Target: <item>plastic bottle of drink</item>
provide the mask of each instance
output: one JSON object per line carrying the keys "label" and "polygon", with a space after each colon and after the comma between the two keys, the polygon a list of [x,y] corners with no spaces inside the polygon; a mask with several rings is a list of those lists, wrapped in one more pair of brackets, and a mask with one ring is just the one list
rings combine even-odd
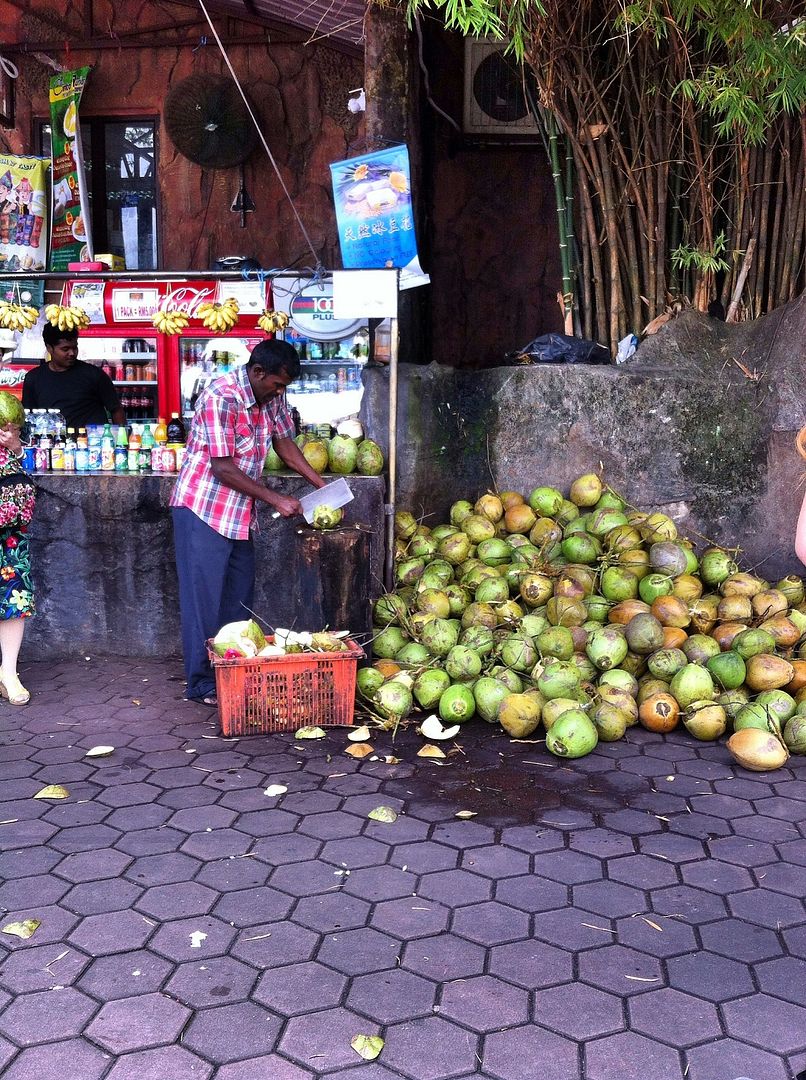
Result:
{"label": "plastic bottle of drink", "polygon": [[88,467],[90,472],[97,472],[101,470],[101,437],[96,427],[92,432],[88,432]]}
{"label": "plastic bottle of drink", "polygon": [[57,432],[51,449],[51,469],[54,471],[64,471],[64,443],[59,432]]}
{"label": "plastic bottle of drink", "polygon": [[56,409],[49,409],[47,412],[47,427],[48,433],[54,442],[62,433],[62,417],[60,411]]}
{"label": "plastic bottle of drink", "polygon": [[100,439],[101,451],[101,471],[114,471],[115,464],[114,455],[114,437],[110,423],[108,421],[104,426]]}
{"label": "plastic bottle of drink", "polygon": [[167,442],[170,444],[184,444],[187,438],[185,426],[179,414],[175,412],[171,414],[171,419],[167,426]]}
{"label": "plastic bottle of drink", "polygon": [[74,472],[76,469],[76,450],[75,429],[67,428],[63,458],[64,462],[63,469],[67,472]]}
{"label": "plastic bottle of drink", "polygon": [[141,448],[141,438],[139,433],[133,430],[128,442],[127,457],[127,468],[129,472],[136,472],[139,468],[139,464]]}
{"label": "plastic bottle of drink", "polygon": [[141,440],[141,444],[138,461],[138,466],[141,471],[148,471],[152,465],[152,451],[155,444],[150,424],[144,424],[143,433]]}
{"label": "plastic bottle of drink", "polygon": [[129,442],[127,429],[124,423],[118,426],[113,454],[114,456],[114,470],[117,472],[126,472],[128,465],[128,448]]}
{"label": "plastic bottle of drink", "polygon": [[155,425],[153,434],[155,442],[160,445],[160,447],[168,442],[167,427],[164,418],[158,418],[157,424]]}
{"label": "plastic bottle of drink", "polygon": [[75,455],[75,464],[76,472],[89,472],[89,454],[87,433],[85,428],[80,428],[78,432]]}

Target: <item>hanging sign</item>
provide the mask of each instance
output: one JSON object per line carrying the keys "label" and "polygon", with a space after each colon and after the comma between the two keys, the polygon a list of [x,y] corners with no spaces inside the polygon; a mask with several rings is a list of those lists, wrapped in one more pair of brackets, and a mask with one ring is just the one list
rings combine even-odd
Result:
{"label": "hanging sign", "polygon": [[41,271],[46,269],[47,243],[47,176],[49,164],[45,158],[0,154],[0,271],[14,272],[27,271]]}
{"label": "hanging sign", "polygon": [[51,237],[50,269],[55,271],[66,270],[69,263],[92,259],[92,245],[79,116],[79,104],[90,68],[84,67],[74,71],[60,73],[50,80],[50,100],[53,203]]}
{"label": "hanging sign", "polygon": [[343,266],[347,269],[367,269],[400,268],[400,289],[426,284],[430,281],[419,264],[413,218],[409,157],[406,145],[400,145],[336,163],[330,165]]}

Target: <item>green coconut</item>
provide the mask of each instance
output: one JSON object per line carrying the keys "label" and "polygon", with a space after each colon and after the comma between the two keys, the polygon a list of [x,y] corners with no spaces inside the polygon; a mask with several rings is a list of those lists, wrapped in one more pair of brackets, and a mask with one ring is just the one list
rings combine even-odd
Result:
{"label": "green coconut", "polygon": [[509,694],[503,698],[499,706],[497,718],[503,729],[513,738],[526,738],[536,730],[540,722],[542,707],[542,699],[538,694],[528,693],[526,694]]}
{"label": "green coconut", "polygon": [[388,659],[394,658],[411,638],[401,628],[394,625],[388,625],[374,636],[372,643],[373,655],[379,658]]}
{"label": "green coconut", "polygon": [[383,472],[384,464],[383,452],[378,444],[371,440],[366,439],[359,443],[356,454],[355,470],[358,474],[368,476],[378,476]]}
{"label": "green coconut", "polygon": [[592,752],[598,743],[598,734],[596,728],[585,712],[580,709],[570,709],[562,713],[547,733],[546,740],[547,749],[555,756],[569,758],[580,758]]}
{"label": "green coconut", "polygon": [[439,700],[438,710],[441,718],[446,724],[463,723],[474,716],[476,708],[475,701],[472,690],[466,686],[458,683],[450,686],[444,691]]}
{"label": "green coconut", "polygon": [[695,701],[712,700],[715,695],[714,685],[711,674],[706,668],[694,663],[689,663],[672,677],[670,685],[670,691],[682,710],[688,709]]}
{"label": "green coconut", "polygon": [[280,472],[287,468],[285,464],[271,445],[267,454],[264,467],[265,471],[272,472]]}
{"label": "green coconut", "polygon": [[358,449],[356,441],[348,436],[336,435],[330,442],[328,449],[329,470],[334,474],[347,475],[355,471]]}
{"label": "green coconut", "polygon": [[364,667],[357,672],[356,681],[357,688],[360,694],[367,698],[371,698],[384,682],[384,675],[374,667]]}
{"label": "green coconut", "polygon": [[302,453],[308,463],[317,473],[322,474],[327,470],[329,462],[329,452],[327,444],[321,440],[311,440],[304,445],[302,449]]}
{"label": "green coconut", "polygon": [[466,646],[456,644],[448,653],[445,659],[445,671],[451,680],[463,680],[474,679],[480,675],[482,667],[482,660],[478,653]]}
{"label": "green coconut", "polygon": [[436,707],[442,695],[450,685],[450,679],[444,671],[438,668],[432,668],[421,673],[415,680],[412,692],[415,699],[421,708],[428,710]]}
{"label": "green coconut", "polygon": [[511,690],[502,682],[495,678],[485,676],[477,680],[472,688],[477,711],[480,717],[488,723],[496,722],[499,707],[504,698],[511,694]]}
{"label": "green coconut", "polygon": [[603,671],[621,666],[627,656],[629,649],[625,634],[614,625],[608,625],[593,631],[589,634],[585,650],[587,655],[599,670]]}
{"label": "green coconut", "polygon": [[560,509],[564,501],[562,493],[553,487],[538,487],[531,492],[527,500],[530,507],[538,514],[545,517],[553,517]]}

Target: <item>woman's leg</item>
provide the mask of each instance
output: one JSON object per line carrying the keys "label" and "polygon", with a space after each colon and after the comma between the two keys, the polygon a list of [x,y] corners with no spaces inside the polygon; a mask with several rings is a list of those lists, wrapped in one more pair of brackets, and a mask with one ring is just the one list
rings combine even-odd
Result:
{"label": "woman's leg", "polygon": [[25,630],[26,619],[22,617],[13,617],[0,620],[0,681],[4,690],[3,696],[17,704],[25,704],[29,698],[28,691],[21,685],[17,672],[17,661]]}

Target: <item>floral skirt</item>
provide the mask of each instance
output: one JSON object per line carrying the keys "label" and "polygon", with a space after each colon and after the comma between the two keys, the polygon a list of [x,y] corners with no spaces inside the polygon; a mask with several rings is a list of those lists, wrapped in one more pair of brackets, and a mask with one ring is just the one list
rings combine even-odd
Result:
{"label": "floral skirt", "polygon": [[0,531],[0,620],[32,616],[35,610],[28,535],[23,529],[13,531]]}

